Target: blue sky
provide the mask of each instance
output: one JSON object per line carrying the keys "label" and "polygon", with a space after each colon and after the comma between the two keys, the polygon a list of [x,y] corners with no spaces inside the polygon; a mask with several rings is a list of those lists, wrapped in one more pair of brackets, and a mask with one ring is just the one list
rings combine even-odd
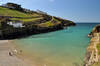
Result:
{"label": "blue sky", "polygon": [[0,0],[0,4],[3,4],[8,2],[12,2],[17,3],[22,5],[22,7],[33,10],[37,10],[38,9],[48,13],[48,14],[61,17],[66,19],[71,20],[75,22],[100,22],[100,0]]}

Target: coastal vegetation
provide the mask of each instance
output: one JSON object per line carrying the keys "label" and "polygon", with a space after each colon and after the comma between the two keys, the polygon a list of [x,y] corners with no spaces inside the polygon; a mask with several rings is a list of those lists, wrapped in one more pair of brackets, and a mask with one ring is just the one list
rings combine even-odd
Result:
{"label": "coastal vegetation", "polygon": [[8,4],[1,5],[0,8],[0,37],[3,38],[7,38],[5,39],[10,38],[16,38],[22,36],[26,36],[36,34],[49,32],[58,30],[63,29],[63,28],[68,26],[75,25],[75,23],[69,20],[63,19],[62,18],[49,15],[46,13],[39,10],[38,11],[34,11],[20,7],[22,6],[14,3],[6,3]]}

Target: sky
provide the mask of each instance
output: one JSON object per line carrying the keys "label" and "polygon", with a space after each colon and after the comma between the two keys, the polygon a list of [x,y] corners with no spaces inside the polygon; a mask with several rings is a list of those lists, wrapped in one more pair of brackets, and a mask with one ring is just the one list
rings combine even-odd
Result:
{"label": "sky", "polygon": [[8,2],[16,3],[22,5],[22,7],[32,10],[36,10],[38,9],[42,11],[46,12],[51,15],[61,17],[65,19],[71,20],[75,22],[99,22],[100,24],[100,0],[0,0],[0,4],[4,4]]}

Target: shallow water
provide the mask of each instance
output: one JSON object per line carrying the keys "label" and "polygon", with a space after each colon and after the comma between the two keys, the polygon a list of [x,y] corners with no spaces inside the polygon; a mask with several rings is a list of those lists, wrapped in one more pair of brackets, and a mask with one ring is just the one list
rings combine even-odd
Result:
{"label": "shallow water", "polygon": [[26,57],[30,57],[33,63],[37,65],[38,66],[81,66],[83,63],[83,59],[85,55],[87,46],[88,46],[89,42],[90,39],[89,39],[87,35],[88,35],[93,28],[97,23],[80,23],[82,24],[77,24],[77,26],[73,27],[69,27],[63,30],[58,31],[54,32],[47,33],[43,34],[35,35],[22,39],[18,39],[14,41],[17,47],[23,51],[24,55],[26,55]]}

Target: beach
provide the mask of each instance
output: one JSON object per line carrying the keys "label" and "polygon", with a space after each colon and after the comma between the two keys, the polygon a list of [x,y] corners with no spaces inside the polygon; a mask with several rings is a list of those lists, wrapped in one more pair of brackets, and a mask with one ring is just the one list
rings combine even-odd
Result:
{"label": "beach", "polygon": [[[0,40],[0,66],[34,66],[34,65],[32,65],[31,64],[29,65],[29,63],[25,62],[26,61],[16,56],[16,54],[15,53],[17,53],[17,50],[14,48],[14,46],[11,44],[11,42],[7,40]],[[14,52],[16,52],[14,53]]]}

